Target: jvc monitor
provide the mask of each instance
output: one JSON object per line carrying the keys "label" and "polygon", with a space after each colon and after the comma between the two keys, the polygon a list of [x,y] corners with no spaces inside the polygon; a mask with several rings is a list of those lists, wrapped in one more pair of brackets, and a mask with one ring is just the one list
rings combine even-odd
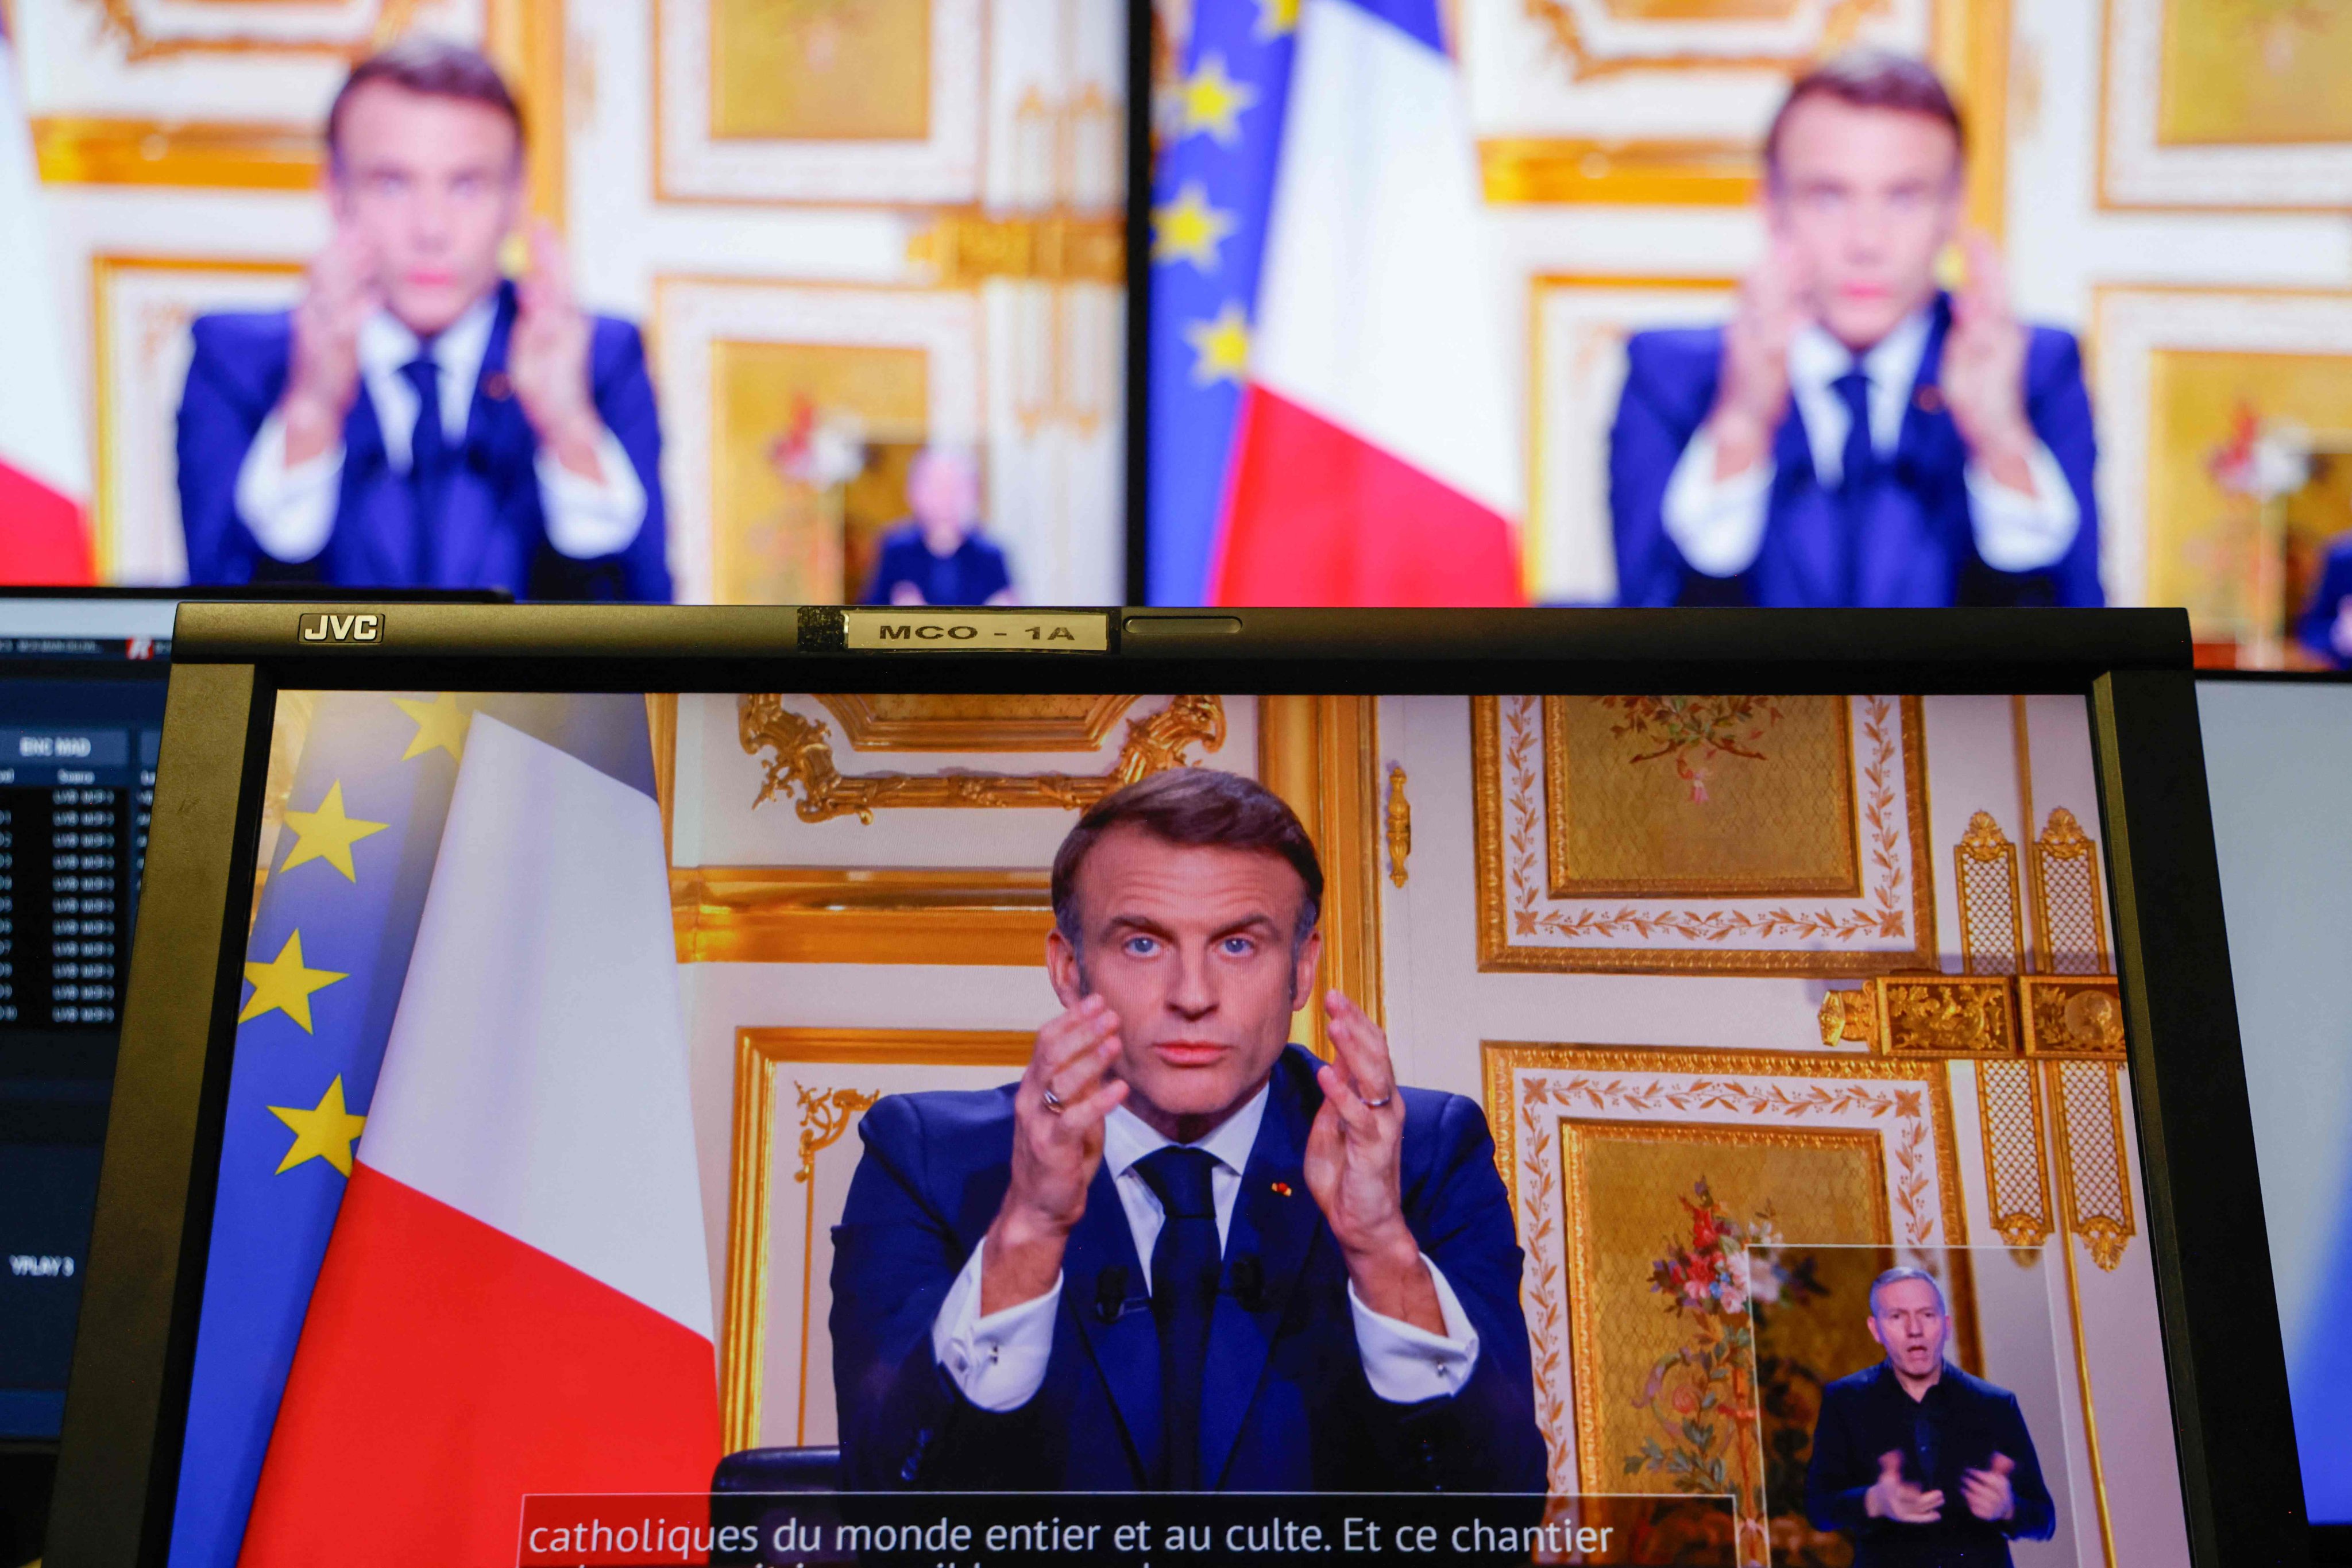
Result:
{"label": "jvc monitor", "polygon": [[454,609],[389,605],[370,642],[307,639],[316,610],[190,605],[181,616],[152,857],[48,1559],[53,1563],[1394,1562],[2178,1565],[2302,1561],[2305,1530],[2206,807],[2185,619],[2174,613],[1832,616]]}

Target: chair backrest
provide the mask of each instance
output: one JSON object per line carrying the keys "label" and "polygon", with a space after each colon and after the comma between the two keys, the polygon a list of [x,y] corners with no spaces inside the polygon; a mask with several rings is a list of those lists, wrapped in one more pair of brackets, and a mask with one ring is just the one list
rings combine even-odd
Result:
{"label": "chair backrest", "polygon": [[727,1455],[718,1464],[711,1488],[717,1493],[829,1492],[840,1489],[841,1457],[838,1446],[819,1447],[786,1447],[748,1449]]}

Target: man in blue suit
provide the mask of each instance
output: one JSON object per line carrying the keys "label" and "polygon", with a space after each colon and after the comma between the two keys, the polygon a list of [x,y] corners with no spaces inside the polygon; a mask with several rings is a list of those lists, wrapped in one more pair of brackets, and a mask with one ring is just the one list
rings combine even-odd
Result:
{"label": "man in blue suit", "polygon": [[1636,333],[1611,445],[1611,503],[1622,603],[1830,606],[2100,604],[2094,430],[2075,341],[2058,330],[2022,327],[2011,314],[1997,255],[1979,237],[1969,239],[1967,287],[1950,295],[1936,284],[1937,259],[1958,233],[1964,195],[1961,121],[1929,68],[1899,56],[1861,49],[1831,59],[1794,83],[1766,139],[1764,206],[1771,246],[1725,328]]}
{"label": "man in blue suit", "polygon": [[519,109],[494,66],[462,46],[415,36],[355,66],[330,111],[326,132],[334,237],[310,268],[302,300],[293,311],[200,318],[178,422],[178,476],[190,576],[198,584],[305,580],[343,586],[500,587],[530,598],[669,599],[655,400],[636,329],[624,321],[586,316],[572,302],[557,240],[543,224],[530,235],[530,268],[519,286],[501,278],[499,252],[523,212],[523,130]]}
{"label": "man in blue suit", "polygon": [[845,1484],[853,1489],[1541,1491],[1546,1477],[1519,1289],[1522,1260],[1483,1115],[1468,1100],[1396,1086],[1382,1032],[1337,991],[1326,995],[1335,1059],[1326,1064],[1285,1040],[1295,1005],[1316,973],[1322,876],[1310,841],[1287,805],[1239,774],[1182,768],[1116,791],[1082,816],[1055,857],[1048,972],[1065,1011],[1043,1028],[1020,1082],[996,1090],[889,1096],[861,1121],[866,1149],[835,1237],[831,1325]]}

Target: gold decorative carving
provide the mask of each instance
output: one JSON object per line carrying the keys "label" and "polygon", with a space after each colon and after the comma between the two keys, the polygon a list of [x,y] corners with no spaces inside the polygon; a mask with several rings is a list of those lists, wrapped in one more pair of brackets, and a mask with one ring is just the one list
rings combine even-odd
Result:
{"label": "gold decorative carving", "polygon": [[1040,966],[1052,923],[1048,874],[1044,870],[705,867],[674,868],[669,876],[678,962],[813,963]]}
{"label": "gold decorative carving", "polygon": [[85,0],[87,7],[97,12],[101,30],[121,42],[127,60],[134,62],[194,53],[216,53],[328,57],[355,60],[406,30],[423,0],[382,0],[368,37],[344,41],[278,37],[264,34],[228,34],[194,37],[165,37],[151,33],[141,19],[135,0]]}
{"label": "gold decorative carving", "polygon": [[[719,1352],[722,1436],[729,1452],[758,1446],[761,1432],[776,1118],[776,1071],[780,1063],[1019,1068],[1028,1061],[1034,1037],[1019,1031],[911,1031],[777,1027],[737,1030],[726,1289]],[[854,1089],[815,1089],[796,1083],[801,1116],[795,1180],[804,1187],[798,1434],[805,1438],[807,1369],[810,1355],[816,1161],[878,1098],[879,1093]]]}
{"label": "gold decorative carving", "polygon": [[1818,1016],[1824,1048],[1835,1049],[1844,1043],[1864,1043],[1875,1051],[1878,1045],[1878,1010],[1876,987],[1867,985],[1854,990],[1832,989],[1825,993]]}
{"label": "gold decorative carving", "polygon": [[2036,947],[2047,973],[2095,974],[2110,972],[2095,841],[2089,837],[2071,811],[2063,806],[2053,809],[2032,849],[2036,868],[2034,921]]}
{"label": "gold decorative carving", "polygon": [[1267,695],[1258,698],[1258,778],[1291,805],[1316,844],[1327,880],[1322,909],[1323,955],[1317,987],[1293,1026],[1298,1037],[1319,1056],[1330,1056],[1322,992],[1338,988],[1378,1023],[1384,1019],[1378,878],[1381,820],[1377,782],[1377,699],[1367,696]]}
{"label": "gold decorative carving", "polygon": [[935,693],[818,694],[814,698],[836,721],[851,749],[866,752],[1092,752],[1099,750],[1117,720],[1138,700],[1135,696],[1085,693]]}
{"label": "gold decorative carving", "polygon": [[908,238],[907,251],[908,262],[931,269],[942,288],[970,288],[992,280],[1121,285],[1125,278],[1124,220],[1120,216],[1057,213],[1043,216],[994,216],[964,211],[949,213]]}
{"label": "gold decorative carving", "polygon": [[1412,848],[1411,807],[1405,793],[1407,775],[1402,765],[1391,763],[1388,777],[1388,795],[1385,811],[1386,837],[1390,861],[1389,876],[1392,884],[1400,889],[1406,885],[1408,878],[1407,863]]}
{"label": "gold decorative carving", "polygon": [[1876,984],[1885,1026],[1885,1049],[1895,1056],[2016,1056],[2019,1052],[2019,1036],[2011,983],[2006,977],[1907,976],[1883,976]]}
{"label": "gold decorative carving", "polygon": [[2112,976],[2061,979],[2030,976],[2023,980],[2025,1047],[2029,1055],[2122,1057],[2126,1046],[2118,982]]}
{"label": "gold decorative carving", "polygon": [[[1545,907],[1540,700],[1523,696],[1472,698],[1480,969],[1487,971],[1606,971],[1644,973],[1795,973],[1833,976],[1935,965],[1934,905],[1921,850],[1927,841],[1923,719],[1917,698],[1863,697],[1859,726],[1863,748],[1857,776],[1865,883],[1864,899],[1842,904],[1788,902],[1763,909],[1608,903],[1564,909]],[[1515,942],[1515,937],[1620,938],[1627,946],[1566,946]],[[1853,951],[1863,941],[1911,938],[1906,948]],[[1806,942],[1806,947],[1739,947],[1739,942]],[[1683,947],[1635,946],[1663,938],[1691,943]]]}
{"label": "gold decorative carving", "polygon": [[2044,1064],[2053,1101],[2053,1120],[2062,1211],[2068,1231],[2084,1241],[2095,1261],[2104,1271],[2116,1268],[2136,1229],[2126,1165],[2118,1065],[2111,1061],[2054,1060]]}
{"label": "gold decorative carving", "polygon": [[[1885,0],[1832,0],[1822,15],[1818,29],[1804,43],[1784,53],[1719,55],[1684,50],[1616,55],[1599,54],[1584,37],[1582,26],[1568,0],[1523,0],[1526,15],[1544,27],[1572,80],[1605,77],[1633,70],[1697,71],[1776,70],[1791,76],[1811,59],[1828,56],[1853,42],[1865,18],[1884,8]],[[1681,13],[1702,22],[1714,18],[1715,7],[1705,7]],[[1747,19],[1753,12],[1743,7],[1736,19]],[[1781,8],[1792,14],[1798,7],[1792,4]]]}
{"label": "gold decorative carving", "polygon": [[1127,741],[1111,769],[1104,774],[886,773],[846,775],[837,770],[826,725],[785,709],[780,694],[746,694],[739,699],[739,731],[744,752],[756,757],[765,750],[763,785],[752,803],[755,808],[773,798],[793,798],[797,816],[811,824],[850,815],[869,825],[877,809],[917,807],[1052,807],[1081,811],[1115,789],[1165,769],[1192,764],[1186,749],[1196,743],[1211,752],[1221,748],[1226,731],[1221,698],[1181,695],[1153,714],[1129,721]]}
{"label": "gold decorative carving", "polygon": [[1990,813],[1979,810],[1972,815],[1967,830],[1954,848],[1956,880],[1959,896],[1964,973],[1973,974],[2017,974],[2021,966],[2021,929],[2016,850]]}
{"label": "gold decorative carving", "polygon": [[1989,1060],[1976,1062],[1979,1109],[1992,1226],[2014,1249],[2038,1247],[2053,1232],[2044,1151],[2043,1121],[2039,1089],[2032,1065],[2019,1060]]}

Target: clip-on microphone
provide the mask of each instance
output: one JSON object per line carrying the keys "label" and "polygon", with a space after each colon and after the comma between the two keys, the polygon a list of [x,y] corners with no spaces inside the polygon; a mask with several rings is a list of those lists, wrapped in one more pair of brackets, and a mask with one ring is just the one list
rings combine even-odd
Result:
{"label": "clip-on microphone", "polygon": [[1106,1324],[1115,1324],[1122,1316],[1127,1307],[1127,1282],[1128,1271],[1123,1265],[1113,1264],[1106,1268],[1097,1277],[1094,1310],[1099,1321]]}

